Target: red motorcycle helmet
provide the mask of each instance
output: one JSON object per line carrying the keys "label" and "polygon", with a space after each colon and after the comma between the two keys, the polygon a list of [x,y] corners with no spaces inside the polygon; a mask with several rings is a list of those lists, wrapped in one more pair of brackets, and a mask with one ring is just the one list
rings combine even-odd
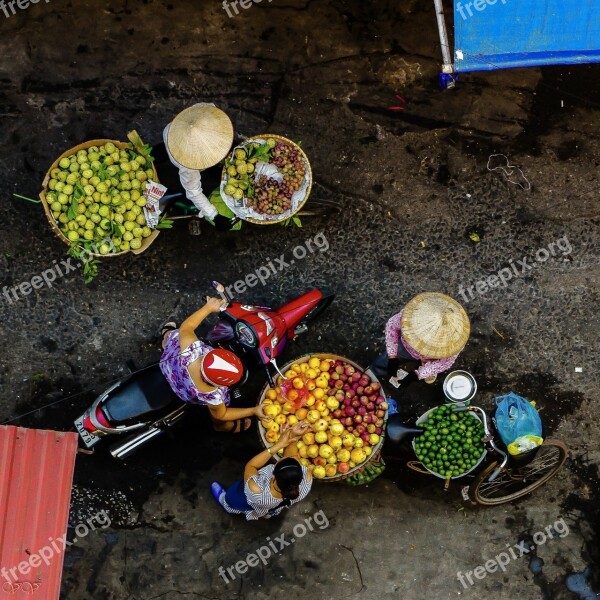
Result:
{"label": "red motorcycle helmet", "polygon": [[203,378],[206,382],[219,387],[229,387],[234,385],[239,382],[242,378],[244,371],[243,363],[233,352],[223,349],[213,349],[206,354],[200,364],[201,372]]}

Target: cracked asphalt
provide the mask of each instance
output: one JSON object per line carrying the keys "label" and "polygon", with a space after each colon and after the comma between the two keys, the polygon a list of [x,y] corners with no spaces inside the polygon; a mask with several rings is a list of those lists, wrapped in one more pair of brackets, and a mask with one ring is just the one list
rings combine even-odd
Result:
{"label": "cracked asphalt", "polygon": [[[65,258],[66,247],[54,236],[39,206],[14,197],[13,192],[36,198],[47,166],[66,149],[91,138],[122,139],[135,128],[146,142],[159,142],[164,125],[183,108],[196,101],[210,101],[227,110],[241,134],[277,133],[302,142],[316,176],[312,198],[333,200],[342,207],[339,215],[305,218],[301,229],[244,226],[240,232],[218,236],[208,224],[194,237],[183,222],[164,232],[143,255],[104,260],[98,279],[87,287],[77,272],[11,304],[1,298],[0,422],[66,431],[100,391],[126,372],[126,359],[144,365],[156,360],[155,330],[168,317],[184,318],[198,306],[214,278],[229,284],[323,231],[331,247],[296,263],[244,297],[250,301],[277,304],[313,285],[333,289],[337,299],[313,330],[289,349],[289,357],[313,351],[339,353],[366,365],[383,347],[384,322],[413,295],[427,289],[455,295],[525,258],[532,265],[541,249],[555,247],[555,253],[499,288],[466,296],[473,334],[457,366],[471,371],[479,381],[478,405],[491,410],[496,396],[512,390],[537,402],[548,434],[570,447],[569,462],[551,482],[526,499],[496,508],[480,509],[462,501],[459,482],[445,492],[438,481],[409,471],[403,461],[389,461],[385,474],[368,486],[351,488],[340,484],[316,484],[308,498],[279,520],[255,522],[224,514],[210,498],[210,481],[232,482],[259,446],[256,430],[235,437],[212,432],[202,409],[173,433],[121,464],[104,451],[77,459],[70,526],[106,509],[113,523],[71,546],[65,560],[62,597],[69,600],[332,598],[405,598],[411,600],[463,598],[588,600],[600,591],[599,427],[598,414],[599,264],[600,66],[590,65],[463,75],[456,90],[441,93],[435,85],[440,59],[433,3],[347,0],[276,0],[255,5],[230,19],[217,0],[51,1],[0,19],[0,171],[3,183],[0,210],[0,286],[14,287]],[[568,536],[555,536],[497,572],[464,588],[456,577],[561,520],[569,526]],[[218,568],[228,568],[321,510],[329,522],[227,583]],[[403,415],[412,420],[441,399],[440,384],[416,384],[397,398]],[[494,167],[506,163],[499,153],[522,170],[509,176]],[[259,379],[245,391],[243,403],[255,402]],[[389,111],[397,93],[407,101],[405,111]]]}

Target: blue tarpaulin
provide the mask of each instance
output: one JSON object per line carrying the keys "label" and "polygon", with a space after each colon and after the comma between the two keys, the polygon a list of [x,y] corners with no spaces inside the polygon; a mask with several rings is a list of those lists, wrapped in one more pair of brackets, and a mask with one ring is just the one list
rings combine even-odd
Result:
{"label": "blue tarpaulin", "polygon": [[600,0],[454,0],[454,72],[479,71],[522,67],[600,62]]}

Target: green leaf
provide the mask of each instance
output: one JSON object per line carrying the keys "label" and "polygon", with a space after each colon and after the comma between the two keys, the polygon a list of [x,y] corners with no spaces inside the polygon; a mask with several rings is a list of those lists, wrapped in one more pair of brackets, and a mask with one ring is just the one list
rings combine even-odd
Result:
{"label": "green leaf", "polygon": [[173,226],[174,221],[167,219],[163,217],[155,227],[155,229],[171,229]]}
{"label": "green leaf", "polygon": [[41,203],[41,200],[39,199],[34,199],[30,198],[14,193],[13,192],[13,196],[22,199],[35,203]]}
{"label": "green leaf", "polygon": [[219,214],[228,218],[234,218],[235,214],[226,204],[223,199],[220,192],[220,188],[216,187],[210,195],[209,200],[217,210]]}
{"label": "green leaf", "polygon": [[69,208],[67,212],[67,216],[71,222],[73,220],[77,217],[77,210],[78,204],[77,199],[74,195]]}
{"label": "green leaf", "polygon": [[297,227],[302,228],[302,224],[300,218],[296,216],[294,216],[292,220],[293,220],[293,222]]}

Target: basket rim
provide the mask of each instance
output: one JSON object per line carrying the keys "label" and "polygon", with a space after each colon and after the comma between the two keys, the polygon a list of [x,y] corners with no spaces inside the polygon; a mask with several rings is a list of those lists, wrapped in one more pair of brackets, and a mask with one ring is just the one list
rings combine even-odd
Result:
{"label": "basket rim", "polygon": [[[371,461],[378,456],[383,446],[387,421],[389,414],[386,408],[380,441],[372,449],[371,453],[364,462],[352,468],[346,473],[314,480],[321,482],[330,483],[337,482],[357,474],[364,470]],[[299,362],[306,362],[312,357],[317,357],[326,359],[341,360],[357,369],[369,374],[372,381],[382,384],[378,378],[368,369],[364,369],[361,365],[346,357],[337,354],[312,352],[301,356],[291,360],[281,367],[281,371],[284,372],[293,364]],[[260,420],[257,420],[257,426],[260,441],[265,448],[269,448],[273,444],[269,444],[264,437],[264,428]],[[271,388],[267,381],[260,393],[257,405],[261,404],[265,398],[266,394]],[[273,456],[279,462],[280,458],[277,454]]]}
{"label": "basket rim", "polygon": [[[61,231],[52,213],[46,197],[48,190],[48,184],[51,178],[51,171],[58,167],[59,162],[64,158],[71,155],[81,149],[86,149],[92,146],[100,146],[110,142],[120,149],[126,149],[131,143],[110,139],[95,139],[83,142],[63,152],[51,165],[47,171],[42,183],[42,189],[39,194],[46,217],[53,231],[58,238],[70,247],[72,243]],[[126,250],[115,253],[103,254],[90,252],[89,254],[96,258],[111,258],[124,255],[130,253],[139,254],[147,249],[154,241],[158,236],[161,230],[155,229],[149,237],[145,238],[140,248],[136,250]],[[153,163],[152,168],[154,172],[154,181],[159,183],[156,169]]]}
{"label": "basket rim", "polygon": [[[259,139],[272,138],[277,140],[284,141],[295,147],[300,153],[304,161],[307,168],[307,175],[309,180],[307,190],[304,198],[295,211],[289,215],[283,218],[266,220],[258,219],[251,217],[238,217],[241,219],[252,224],[263,225],[268,225],[277,224],[287,220],[295,216],[305,205],[312,191],[313,179],[312,167],[308,158],[302,147],[292,140],[283,136],[276,134],[270,134],[267,133],[250,136],[235,147],[244,146]],[[221,182],[225,181],[226,169],[223,165]],[[228,154],[228,158],[232,156],[233,150]]]}

